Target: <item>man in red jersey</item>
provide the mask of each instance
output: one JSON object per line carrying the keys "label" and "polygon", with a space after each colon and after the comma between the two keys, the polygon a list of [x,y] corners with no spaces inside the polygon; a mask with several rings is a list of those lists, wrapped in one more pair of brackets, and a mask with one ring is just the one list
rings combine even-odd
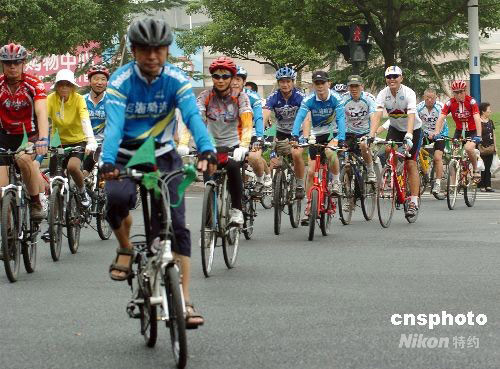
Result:
{"label": "man in red jersey", "polygon": [[[39,79],[34,76],[23,73],[23,68],[27,55],[27,51],[23,46],[12,43],[0,48],[0,59],[3,73],[0,77],[0,149],[9,150],[17,150],[21,144],[26,130],[29,141],[35,144],[36,154],[43,155],[47,154],[48,140],[48,122],[46,96],[44,85]],[[34,164],[32,155],[24,154],[15,159],[17,163],[31,199],[30,204],[32,219],[40,220],[46,217],[46,213],[41,206],[39,195],[39,171]],[[0,158],[0,186],[8,185],[7,158]]]}
{"label": "man in red jersey", "polygon": [[472,164],[474,169],[474,178],[480,181],[480,171],[477,170],[477,159],[475,151],[476,144],[481,143],[481,124],[478,104],[474,98],[466,94],[466,82],[462,80],[454,80],[451,85],[451,89],[454,95],[443,107],[442,111],[436,123],[435,129],[432,136],[436,136],[440,133],[447,115],[451,113],[456,125],[456,129],[454,134],[454,138],[461,138],[464,130],[465,132],[465,137],[472,140],[465,144],[465,149]]}

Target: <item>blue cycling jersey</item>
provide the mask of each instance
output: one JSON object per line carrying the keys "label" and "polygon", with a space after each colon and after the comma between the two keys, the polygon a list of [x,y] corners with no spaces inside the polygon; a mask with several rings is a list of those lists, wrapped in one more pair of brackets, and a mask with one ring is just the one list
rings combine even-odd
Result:
{"label": "blue cycling jersey", "polygon": [[[425,104],[424,100],[417,105],[416,109],[419,116],[422,122],[422,128],[426,134],[431,134],[434,132],[436,123],[440,115],[443,108],[443,103],[436,101],[433,106],[429,111]],[[440,133],[441,136],[448,136],[449,132],[448,125],[445,118],[443,127]]]}
{"label": "blue cycling jersey", "polygon": [[150,82],[142,75],[135,61],[121,67],[111,76],[108,86],[108,96],[105,106],[107,118],[102,153],[102,162],[114,164],[119,150],[125,154],[132,154],[124,146],[136,145],[141,143],[149,137],[153,136],[157,145],[156,156],[162,155],[175,147],[173,139],[176,128],[175,108],[179,108],[185,125],[191,132],[199,152],[215,151],[208,132],[197,107],[195,97],[188,79],[180,69],[170,64],[165,64],[159,76]]}
{"label": "blue cycling jersey", "polygon": [[370,94],[362,91],[358,100],[353,99],[352,95],[348,92],[342,95],[344,105],[346,125],[346,132],[360,135],[369,133],[370,129],[370,116],[375,112],[376,108],[375,98]]}
{"label": "blue cycling jersey", "polygon": [[104,92],[100,100],[96,105],[92,100],[89,92],[84,96],[89,114],[93,131],[95,137],[97,141],[102,141],[103,137],[106,118],[105,105],[107,98],[106,92]]}
{"label": "blue cycling jersey", "polygon": [[274,111],[277,121],[276,130],[285,134],[290,134],[293,128],[294,120],[302,102],[305,97],[305,94],[296,88],[294,88],[289,98],[285,100],[280,90],[274,91],[267,99],[264,108],[269,110]]}
{"label": "blue cycling jersey", "polygon": [[254,125],[253,130],[253,136],[263,137],[264,128],[263,125],[262,101],[262,100],[259,94],[252,90],[244,87],[244,92],[248,95],[253,112],[253,121]]}
{"label": "blue cycling jersey", "polygon": [[311,124],[312,122],[311,132],[316,136],[327,134],[331,131],[337,133],[336,139],[341,140],[345,140],[346,129],[344,107],[341,96],[336,92],[329,90],[329,94],[326,100],[320,100],[314,92],[303,100],[294,122],[292,135],[299,136],[303,122],[308,112],[311,112]]}

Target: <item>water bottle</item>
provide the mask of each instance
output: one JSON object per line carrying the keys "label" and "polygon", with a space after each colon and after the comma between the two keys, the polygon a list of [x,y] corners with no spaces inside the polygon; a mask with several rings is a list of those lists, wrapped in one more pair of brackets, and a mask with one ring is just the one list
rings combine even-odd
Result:
{"label": "water bottle", "polygon": [[277,155],[275,151],[273,151],[275,150],[271,151],[270,155],[270,159],[273,159],[277,157]]}

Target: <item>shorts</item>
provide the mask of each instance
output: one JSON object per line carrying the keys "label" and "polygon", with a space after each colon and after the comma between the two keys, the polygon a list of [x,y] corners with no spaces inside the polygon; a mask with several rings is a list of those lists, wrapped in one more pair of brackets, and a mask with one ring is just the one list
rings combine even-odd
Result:
{"label": "shorts", "polygon": [[431,144],[433,142],[434,142],[434,146],[433,147],[434,151],[440,150],[438,151],[444,151],[445,147],[445,141],[441,139],[441,140],[436,141],[435,139],[432,140],[427,137],[424,137],[423,140],[423,146]]}
{"label": "shorts", "polygon": [[[478,135],[476,130],[468,130],[470,131],[465,131],[465,137],[467,138],[471,138]],[[453,137],[455,139],[463,138],[462,137],[462,130],[455,130]]]}
{"label": "shorts", "polygon": [[[412,143],[413,141],[413,146],[409,153],[410,153],[410,158],[406,158],[406,160],[415,160],[418,156],[422,142],[423,135],[422,134],[422,129],[418,128],[413,131],[413,136]],[[386,138],[388,140],[392,140],[400,142],[404,141],[404,138],[406,134],[406,131],[400,131],[396,129],[392,126],[390,126]]]}
{"label": "shorts", "polygon": [[[84,156],[84,152],[72,152],[72,153],[66,156],[62,164],[62,169],[65,170],[69,161],[70,158],[75,157],[80,158],[78,159],[82,160]],[[55,175],[56,174],[57,164],[57,159],[55,154],[53,154],[50,158],[49,165],[50,175],[51,177]],[[73,147],[80,147],[85,148],[86,146],[86,142],[80,142],[78,143],[70,144],[66,144],[60,145],[64,148]]]}
{"label": "shorts", "polygon": [[351,151],[358,155],[361,155],[361,151],[359,147],[359,144],[357,140],[367,135],[367,134],[346,133],[345,144],[349,149]]}
{"label": "shorts", "polygon": [[[319,144],[327,144],[331,139],[329,141],[330,133],[316,136],[316,143]],[[309,146],[309,156],[310,160],[315,160],[318,148],[313,146]],[[321,159],[324,160],[324,150],[321,150]]]}
{"label": "shorts", "polygon": [[[0,133],[0,148],[12,151],[17,150],[20,146],[22,142],[24,136],[23,134],[19,135],[11,135],[3,133]],[[38,132],[35,132],[28,135],[28,142],[35,143],[38,139]],[[0,157],[0,166],[5,166],[10,164],[9,157]]]}
{"label": "shorts", "polygon": [[95,165],[98,161],[100,156],[101,150],[101,146],[99,146],[95,152],[85,158],[83,162],[82,169],[90,173],[94,168]]}
{"label": "shorts", "polygon": [[292,136],[292,134],[291,133],[287,134],[279,131],[276,131],[276,140],[277,140],[281,141],[286,139],[291,140]]}

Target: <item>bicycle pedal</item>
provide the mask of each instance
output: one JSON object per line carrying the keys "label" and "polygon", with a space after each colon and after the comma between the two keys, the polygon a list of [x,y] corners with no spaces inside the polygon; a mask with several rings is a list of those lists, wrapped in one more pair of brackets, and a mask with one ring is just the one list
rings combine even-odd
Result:
{"label": "bicycle pedal", "polygon": [[126,311],[130,318],[137,319],[141,318],[140,317],[140,312],[136,303],[132,301],[127,304]]}

